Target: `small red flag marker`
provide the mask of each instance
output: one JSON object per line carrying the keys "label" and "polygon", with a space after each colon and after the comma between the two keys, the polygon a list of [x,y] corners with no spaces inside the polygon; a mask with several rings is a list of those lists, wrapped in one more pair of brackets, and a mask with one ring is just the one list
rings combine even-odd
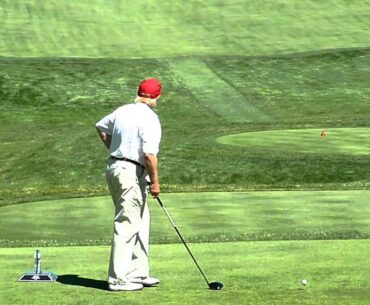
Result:
{"label": "small red flag marker", "polygon": [[326,135],[326,131],[324,130],[322,130],[320,136],[323,138],[321,139],[325,139]]}

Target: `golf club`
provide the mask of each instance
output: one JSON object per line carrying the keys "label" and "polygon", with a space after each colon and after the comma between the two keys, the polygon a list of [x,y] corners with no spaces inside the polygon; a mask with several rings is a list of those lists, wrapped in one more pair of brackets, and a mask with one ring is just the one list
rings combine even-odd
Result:
{"label": "golf club", "polygon": [[159,197],[156,197],[157,200],[162,209],[171,223],[177,234],[180,239],[186,248],[191,257],[208,285],[209,289],[214,290],[220,290],[223,288],[223,284],[220,282],[209,282],[204,273],[197,262],[179,231],[176,225],[169,214]]}

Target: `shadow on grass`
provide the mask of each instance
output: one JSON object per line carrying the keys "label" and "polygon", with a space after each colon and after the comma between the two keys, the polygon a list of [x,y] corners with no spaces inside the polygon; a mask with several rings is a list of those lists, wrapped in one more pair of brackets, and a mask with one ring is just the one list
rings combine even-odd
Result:
{"label": "shadow on grass", "polygon": [[58,275],[57,282],[67,285],[78,286],[108,291],[108,285],[107,281],[93,279],[80,277],[79,275],[69,274],[65,274],[67,275]]}

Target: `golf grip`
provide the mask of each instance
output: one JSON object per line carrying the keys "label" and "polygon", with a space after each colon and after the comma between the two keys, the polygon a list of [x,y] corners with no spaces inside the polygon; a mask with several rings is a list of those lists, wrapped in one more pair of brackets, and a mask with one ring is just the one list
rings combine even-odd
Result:
{"label": "golf grip", "polygon": [[167,217],[171,223],[177,234],[180,239],[186,248],[191,257],[208,285],[208,286],[210,285],[208,280],[197,262],[195,258],[191,252],[185,241],[176,226],[176,225],[169,214],[167,210],[164,206],[159,197],[156,197],[157,200],[162,209],[165,213]]}

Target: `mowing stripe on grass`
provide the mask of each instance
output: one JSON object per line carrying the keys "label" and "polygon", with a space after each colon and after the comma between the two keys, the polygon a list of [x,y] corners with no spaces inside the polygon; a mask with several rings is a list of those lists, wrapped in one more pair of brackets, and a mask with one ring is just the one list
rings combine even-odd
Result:
{"label": "mowing stripe on grass", "polygon": [[[169,212],[178,226],[186,241],[191,242],[212,242],[268,240],[277,240],[366,239],[370,238],[370,207],[368,203],[369,191],[365,191],[271,192],[234,193],[232,192],[163,194],[162,198]],[[112,231],[113,205],[109,197],[74,199],[38,202],[0,207],[0,247],[35,246],[94,245],[106,245],[110,243]],[[178,243],[179,240],[162,211],[154,200],[149,200],[152,218],[151,243]]]}
{"label": "mowing stripe on grass", "polygon": [[269,122],[273,119],[257,108],[243,95],[229,84],[216,75],[202,59],[192,59],[188,59],[172,60],[168,60],[168,64],[179,83],[187,88],[198,102],[226,120],[232,122]]}
{"label": "mowing stripe on grass", "polygon": [[254,132],[243,133],[225,136],[221,137],[217,139],[218,143],[265,150],[275,150],[291,152],[331,154],[356,155],[370,155],[370,128],[330,128],[328,129],[306,129],[284,130],[278,130]]}

